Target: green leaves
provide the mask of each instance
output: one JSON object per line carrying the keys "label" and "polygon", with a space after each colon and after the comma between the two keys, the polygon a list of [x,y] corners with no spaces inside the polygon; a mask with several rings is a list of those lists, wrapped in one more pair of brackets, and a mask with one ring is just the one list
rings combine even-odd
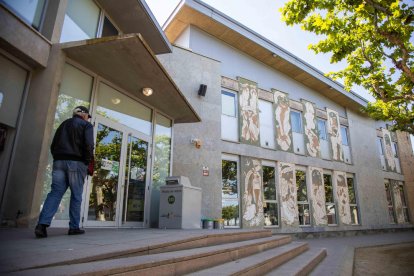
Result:
{"label": "green leaves", "polygon": [[332,53],[331,62],[335,63],[345,60],[348,64],[343,70],[327,74],[330,78],[344,80],[345,89],[350,90],[355,85],[361,85],[376,99],[375,103],[370,103],[365,110],[372,118],[394,122],[396,129],[407,131],[413,134],[414,111],[412,106],[414,102],[414,47],[410,40],[413,36],[414,28],[414,7],[407,4],[408,0],[404,1],[394,0],[290,0],[281,10],[282,18],[288,25],[299,24],[304,30],[312,32],[323,37],[318,43],[308,46],[314,53]]}

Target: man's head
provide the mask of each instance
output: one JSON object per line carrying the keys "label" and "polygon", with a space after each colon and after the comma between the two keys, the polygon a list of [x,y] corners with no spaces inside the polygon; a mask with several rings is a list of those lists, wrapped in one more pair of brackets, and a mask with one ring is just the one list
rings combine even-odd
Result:
{"label": "man's head", "polygon": [[92,117],[91,116],[89,113],[89,109],[83,106],[77,106],[73,111],[73,116],[77,115],[78,116],[82,117],[85,120],[87,120]]}

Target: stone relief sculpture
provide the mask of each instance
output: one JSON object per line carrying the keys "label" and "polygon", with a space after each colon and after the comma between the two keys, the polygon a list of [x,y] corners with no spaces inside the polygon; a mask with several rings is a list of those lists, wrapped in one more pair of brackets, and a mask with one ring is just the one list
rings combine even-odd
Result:
{"label": "stone relief sculpture", "polygon": [[394,206],[396,217],[397,223],[404,223],[405,221],[402,205],[401,194],[399,186],[399,182],[394,180],[390,180],[391,188],[394,201]]}
{"label": "stone relief sculpture", "polygon": [[304,110],[303,114],[304,118],[305,138],[306,151],[309,156],[316,157],[320,157],[320,145],[318,132],[316,123],[315,108],[313,103],[303,100],[302,101]]}
{"label": "stone relief sculpture", "polygon": [[272,90],[274,93],[275,118],[276,134],[276,141],[277,149],[292,152],[292,136],[290,120],[290,112],[289,99],[287,94],[281,92],[276,90]]}
{"label": "stone relief sculpture", "polygon": [[261,164],[259,160],[246,157],[242,157],[242,183],[244,184],[243,201],[243,227],[260,227],[264,224],[263,201],[262,168]]}
{"label": "stone relief sculpture", "polygon": [[382,127],[382,131],[385,149],[384,148],[384,152],[386,163],[386,165],[388,170],[396,172],[396,165],[394,157],[394,154],[392,150],[393,144],[392,146],[392,141],[390,132],[387,129],[383,128]]}
{"label": "stone relief sculpture", "polygon": [[326,108],[328,121],[328,131],[330,138],[332,154],[332,159],[338,161],[342,161],[344,160],[343,156],[342,143],[340,128],[339,116],[337,112],[328,108]]}
{"label": "stone relief sculpture", "polygon": [[257,84],[253,82],[246,80],[242,78],[238,78],[239,84],[239,99],[240,121],[241,126],[240,127],[240,140],[242,143],[246,143],[255,145],[259,145],[260,142],[259,137],[259,126],[258,103],[258,91]]}
{"label": "stone relief sculpture", "polygon": [[313,216],[314,224],[320,226],[324,226],[328,224],[326,213],[325,196],[325,192],[323,180],[323,170],[319,168],[309,167],[311,179],[312,200]]}
{"label": "stone relief sculpture", "polygon": [[346,178],[346,174],[343,172],[334,171],[333,177],[334,181],[333,181],[335,186],[336,184],[336,191],[338,203],[338,213],[339,219],[343,224],[347,224],[349,225],[352,223],[351,218],[349,200],[348,188]]}
{"label": "stone relief sculpture", "polygon": [[297,190],[295,180],[295,173],[294,175],[295,166],[294,164],[284,163],[280,162],[278,167],[279,171],[280,194],[281,208],[281,217],[282,225],[287,226],[298,227],[299,221],[298,217],[297,194]]}

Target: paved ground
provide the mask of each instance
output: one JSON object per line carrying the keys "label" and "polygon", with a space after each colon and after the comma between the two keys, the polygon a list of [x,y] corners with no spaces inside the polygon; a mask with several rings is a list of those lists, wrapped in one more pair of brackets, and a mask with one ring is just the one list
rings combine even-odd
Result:
{"label": "paved ground", "polygon": [[403,276],[408,275],[414,275],[414,243],[401,243],[403,244],[398,244],[374,247],[357,248],[355,252],[354,271],[354,275],[391,275],[395,276],[399,275]]}
{"label": "paved ground", "polygon": [[[125,250],[157,244],[209,234],[235,231],[248,231],[246,230],[174,230],[152,229],[86,229],[86,234],[77,236],[67,236],[67,229],[48,229],[49,237],[45,239],[35,239],[32,229],[12,229],[0,229],[0,274],[9,271],[14,271],[30,267],[46,265],[52,263],[66,261],[78,258]],[[311,247],[327,248],[328,255],[312,274],[314,275],[352,275],[354,248],[359,247],[408,242],[414,242],[414,231],[406,231],[406,232],[348,237],[334,238],[306,239]]]}

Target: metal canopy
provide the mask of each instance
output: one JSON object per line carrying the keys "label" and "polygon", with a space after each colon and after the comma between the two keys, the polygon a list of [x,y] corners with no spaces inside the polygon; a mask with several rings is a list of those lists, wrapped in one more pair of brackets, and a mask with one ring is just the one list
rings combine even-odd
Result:
{"label": "metal canopy", "polygon": [[[201,121],[199,117],[188,102],[160,63],[145,42],[140,34],[129,34],[129,35],[92,39],[62,44],[62,48],[68,57],[101,76],[122,88],[132,95],[138,98],[171,117],[174,119],[175,123],[184,123],[197,122]],[[142,88],[149,87],[153,89],[153,95],[147,97],[142,94]]]}

